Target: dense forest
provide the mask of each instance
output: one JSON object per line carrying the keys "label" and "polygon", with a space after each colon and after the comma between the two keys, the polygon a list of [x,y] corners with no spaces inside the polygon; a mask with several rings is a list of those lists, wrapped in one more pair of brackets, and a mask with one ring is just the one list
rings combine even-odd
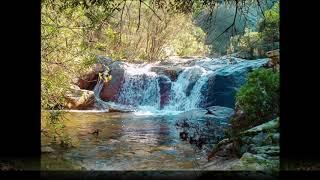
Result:
{"label": "dense forest", "polygon": [[[245,74],[246,82],[241,84],[241,87],[233,87],[231,96],[235,98],[234,106],[225,105],[235,110],[230,122],[231,126],[225,130],[225,135],[229,138],[227,142],[217,143],[213,151],[209,153],[209,157],[213,157],[223,147],[231,143],[237,151],[235,154],[240,157],[247,151],[242,149],[244,141],[239,134],[245,134],[248,140],[248,135],[244,131],[264,123],[271,123],[270,137],[277,133],[279,112],[279,51],[279,0],[194,0],[190,1],[178,0],[137,0],[133,1],[125,0],[42,0],[41,5],[41,107],[43,111],[41,115],[42,135],[64,148],[75,146],[70,138],[65,133],[65,126],[62,122],[65,118],[64,111],[55,111],[69,109],[67,105],[69,100],[67,96],[78,84],[79,78],[92,73],[92,67],[101,62],[101,56],[114,62],[137,64],[169,63],[168,59],[176,58],[177,64],[180,58],[189,59],[218,58],[223,57],[240,59],[235,61],[239,64],[243,62],[250,70]],[[114,66],[109,63],[105,68],[103,73],[99,72],[99,78],[94,81],[98,85],[100,79],[106,82],[120,78],[109,72]],[[259,66],[254,64],[255,60],[269,58],[268,63],[256,69],[249,68]],[[191,82],[188,88],[198,86],[202,82]],[[206,101],[213,95],[208,86]],[[179,75],[175,78],[171,78],[172,72],[170,78],[172,82],[180,82]],[[189,90],[188,97],[197,90]],[[206,109],[209,105],[196,105]],[[161,95],[160,105],[164,101]],[[209,87],[211,81],[207,79]],[[236,88],[236,95],[232,93]],[[161,85],[159,92],[163,90]],[[136,97],[130,94],[130,98]],[[275,168],[273,164],[269,166]],[[215,99],[215,103],[219,100]]]}

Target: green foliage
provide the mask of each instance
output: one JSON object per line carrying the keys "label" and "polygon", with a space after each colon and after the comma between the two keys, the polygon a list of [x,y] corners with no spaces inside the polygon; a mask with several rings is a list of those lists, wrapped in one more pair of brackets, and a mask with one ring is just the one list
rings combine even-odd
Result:
{"label": "green foliage", "polygon": [[279,9],[279,2],[278,2],[269,10],[265,11],[265,17],[259,24],[259,30],[261,33],[262,40],[267,43],[279,42],[279,22],[280,18]]}
{"label": "green foliage", "polygon": [[[184,28],[179,31],[174,38],[173,41],[170,42],[168,46],[171,46],[173,51],[176,55],[183,56],[194,56],[196,55],[203,56],[209,53],[209,49],[208,48],[204,43],[205,35],[206,35],[201,28],[195,26],[192,21],[188,21],[188,17],[182,17],[178,19],[183,22],[183,24]],[[182,19],[185,18],[184,20]]]}
{"label": "green foliage", "polygon": [[271,9],[264,12],[265,17],[261,19],[258,25],[258,32],[253,32],[248,29],[246,29],[243,35],[237,35],[230,38],[230,45],[228,49],[229,54],[233,53],[237,53],[240,57],[248,59],[254,59],[264,57],[266,57],[266,52],[272,50],[279,48],[279,23],[280,19],[279,14],[279,2],[274,4],[274,5]]}
{"label": "green foliage", "polygon": [[240,108],[246,113],[246,118],[249,122],[263,120],[263,118],[267,117],[271,115],[278,115],[279,111],[279,98],[280,89],[279,74],[278,72],[274,72],[270,69],[264,69],[262,68],[249,73],[247,81],[239,90],[236,95],[236,100]]}
{"label": "green foliage", "polygon": [[248,29],[247,28],[244,35],[237,35],[230,38],[230,46],[228,50],[229,53],[233,53],[235,52],[239,54],[243,58],[250,59],[254,58],[259,57],[261,56],[261,52],[258,51],[259,46],[261,46],[261,40],[260,33],[258,32],[252,32]]}

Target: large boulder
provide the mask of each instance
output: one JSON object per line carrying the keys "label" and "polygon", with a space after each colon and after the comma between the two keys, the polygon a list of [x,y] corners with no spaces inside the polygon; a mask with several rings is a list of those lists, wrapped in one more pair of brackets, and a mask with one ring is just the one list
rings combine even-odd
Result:
{"label": "large boulder", "polygon": [[71,88],[71,90],[67,93],[66,98],[67,101],[66,106],[69,109],[77,109],[81,110],[86,109],[91,109],[94,107],[95,101],[94,93],[93,91],[85,90],[78,88]]}
{"label": "large boulder", "polygon": [[[224,156],[222,157],[229,156],[233,153],[240,158],[233,162],[228,169],[231,170],[253,170],[274,171],[278,171],[280,162],[279,159],[280,150],[279,143],[279,118],[275,119],[245,131],[244,131],[237,136],[240,140],[236,140],[237,138],[225,139],[216,144],[213,148],[212,152],[209,153],[208,158],[209,161],[214,161],[219,157]],[[209,162],[207,166],[212,166]]]}
{"label": "large boulder", "polygon": [[245,83],[248,72],[263,66],[263,65],[267,64],[268,60],[266,59],[261,59],[259,60],[243,61],[239,63],[229,65],[219,69],[216,72],[209,75],[207,84],[202,87],[201,92],[205,98],[202,103],[202,107],[217,106],[222,106],[231,108],[235,108],[235,96],[238,89]]}
{"label": "large boulder", "polygon": [[117,99],[117,96],[120,89],[123,83],[124,79],[124,73],[125,71],[123,65],[124,67],[124,63],[119,61],[114,61],[109,67],[110,71],[111,79],[110,81],[105,82],[100,94],[100,98],[105,101],[113,101]]}
{"label": "large boulder", "polygon": [[107,69],[108,66],[113,62],[111,58],[109,58],[102,56],[98,55],[97,57],[97,61],[94,65],[93,63],[92,70],[78,78],[76,84],[78,86],[82,89],[91,90],[93,90],[98,80],[99,74],[100,73],[104,73]]}
{"label": "large boulder", "polygon": [[89,90],[93,90],[97,82],[98,78],[98,73],[94,71],[92,71],[84,75],[77,79],[76,85],[80,87],[82,89]]}
{"label": "large boulder", "polygon": [[246,169],[259,170],[279,170],[279,156],[280,152],[279,141],[279,118],[277,118],[245,131],[244,131],[239,135],[241,143],[240,150],[241,157],[239,163],[234,166],[233,169],[242,170]]}

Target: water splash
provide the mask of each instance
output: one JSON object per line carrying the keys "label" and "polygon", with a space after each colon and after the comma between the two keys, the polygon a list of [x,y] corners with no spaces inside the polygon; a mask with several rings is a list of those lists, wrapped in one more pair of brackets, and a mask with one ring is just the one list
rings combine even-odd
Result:
{"label": "water splash", "polygon": [[[173,67],[178,66],[183,69],[176,81],[169,81],[170,85],[168,94],[160,91],[162,87],[161,78],[163,79],[164,74],[151,71],[152,67],[158,66],[158,63],[153,63],[136,64],[124,63],[124,81],[118,94],[118,98],[113,102],[105,102],[99,98],[100,93],[103,87],[103,83],[100,79],[94,88],[94,92],[98,106],[103,108],[114,107],[119,108],[126,107],[130,107],[135,110],[135,115],[159,115],[170,114],[174,115],[184,111],[199,108],[203,102],[204,96],[201,91],[207,83],[209,78],[214,74],[218,73],[223,75],[227,75],[233,73],[243,74],[249,68],[256,68],[261,66],[267,62],[267,59],[263,59],[252,61],[248,61],[237,58],[220,57],[213,59],[206,58],[188,62],[180,63],[175,62],[167,64],[163,67],[169,66]],[[161,104],[161,98],[164,94],[168,99],[165,104]]]}
{"label": "water splash", "polygon": [[157,79],[157,75],[155,72],[151,72],[150,70],[152,66],[149,64],[146,65],[142,64],[143,65],[126,64],[124,78],[125,76],[124,82],[120,91],[119,96],[117,102],[121,104],[135,106],[148,106],[158,108],[160,108],[160,91],[159,84]]}
{"label": "water splash", "polygon": [[168,110],[174,110],[183,111],[193,109],[198,107],[202,97],[202,95],[200,91],[202,87],[207,81],[209,72],[207,71],[202,67],[196,65],[196,66],[186,68],[179,76],[176,82],[174,82],[171,91],[171,96],[170,103],[163,109]]}
{"label": "water splash", "polygon": [[104,81],[103,80],[99,78],[98,81],[93,90],[95,99],[95,104],[96,108],[102,110],[100,109],[105,110],[109,108],[108,103],[104,101],[100,98],[100,94],[104,84]]}

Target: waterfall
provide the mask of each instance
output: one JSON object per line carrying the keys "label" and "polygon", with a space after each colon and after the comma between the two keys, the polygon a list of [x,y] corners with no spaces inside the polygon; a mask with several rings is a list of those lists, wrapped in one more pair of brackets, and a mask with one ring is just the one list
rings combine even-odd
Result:
{"label": "waterfall", "polygon": [[100,94],[104,84],[104,81],[103,80],[99,78],[96,85],[95,86],[93,90],[95,98],[95,104],[98,109],[102,109],[104,110],[108,108],[109,107],[107,102],[103,101],[100,97]]}
{"label": "waterfall", "polygon": [[[100,93],[104,85],[103,81],[99,79],[94,89],[94,93],[96,100],[96,105],[101,109],[123,109],[130,107],[129,109],[134,110],[139,113],[148,115],[153,114],[170,114],[178,112],[185,111],[201,107],[205,104],[212,103],[216,97],[223,98],[227,93],[229,98],[229,104],[232,103],[232,99],[234,89],[244,83],[246,73],[249,69],[261,67],[262,65],[267,63],[267,59],[252,61],[248,61],[240,59],[229,59],[224,57],[213,59],[205,58],[192,63],[192,61],[188,62],[177,62],[162,64],[154,64],[150,63],[138,64],[124,63],[116,67],[124,69],[123,80],[113,102],[105,102],[100,99]],[[224,91],[224,94],[218,95],[216,91]],[[178,77],[172,78],[174,73],[178,73]],[[216,77],[220,78],[216,86]],[[224,102],[219,102],[223,104]]]}
{"label": "waterfall", "polygon": [[202,96],[201,92],[200,91],[202,87],[207,81],[208,79],[207,74],[209,74],[210,73],[203,68],[199,66],[192,66],[194,67],[189,67],[184,70],[179,76],[176,82],[174,82],[171,91],[171,96],[170,103],[163,109],[168,110],[172,110],[183,111],[193,109],[199,107],[199,103],[201,102]]}
{"label": "waterfall", "polygon": [[139,65],[127,64],[125,68],[124,81],[121,88],[117,102],[121,104],[133,106],[142,106],[151,107],[156,109],[160,109],[160,90],[158,81],[156,73],[150,71],[151,66],[150,64],[144,65],[145,64]]}

